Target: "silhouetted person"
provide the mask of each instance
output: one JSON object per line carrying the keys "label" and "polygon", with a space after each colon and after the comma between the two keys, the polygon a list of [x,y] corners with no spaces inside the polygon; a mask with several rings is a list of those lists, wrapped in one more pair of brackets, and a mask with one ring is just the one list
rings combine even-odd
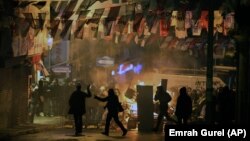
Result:
{"label": "silhouetted person", "polygon": [[178,120],[178,124],[187,124],[188,117],[189,118],[190,118],[192,111],[192,101],[190,96],[188,95],[185,87],[182,87],[179,92],[180,94],[177,100],[175,115],[176,115]]}
{"label": "silhouetted person", "polygon": [[39,116],[44,116],[44,97],[45,89],[44,82],[41,80],[39,80],[38,87],[38,93],[39,99],[38,112]]}
{"label": "silhouetted person", "polygon": [[85,105],[85,101],[86,97],[91,97],[90,86],[89,84],[87,87],[87,93],[81,91],[81,85],[79,84],[77,84],[76,89],[71,95],[69,100],[69,104],[70,108],[68,113],[71,114],[73,114],[74,118],[75,126],[75,134],[76,136],[81,134],[82,132],[82,115],[86,113]]}
{"label": "silhouetted person", "polygon": [[108,92],[108,96],[104,98],[101,98],[97,96],[95,96],[95,98],[103,102],[107,101],[107,103],[105,107],[106,109],[107,107],[108,111],[106,119],[105,130],[105,131],[101,133],[108,136],[109,136],[109,132],[110,122],[112,118],[113,118],[116,123],[121,129],[123,132],[122,136],[125,136],[127,133],[127,129],[125,129],[123,125],[119,119],[118,116],[118,111],[119,113],[118,109],[119,103],[118,96],[115,94],[114,89],[109,89]]}
{"label": "silhouetted person", "polygon": [[219,92],[218,97],[218,107],[219,123],[222,124],[230,124],[232,123],[234,108],[234,98],[232,94],[232,90],[231,92],[228,86],[226,86],[222,88],[221,92]]}
{"label": "silhouetted person", "polygon": [[156,94],[154,98],[155,101],[159,100],[160,103],[159,108],[159,113],[158,115],[156,127],[152,130],[157,131],[159,130],[159,127],[162,121],[164,115],[167,118],[169,118],[168,111],[168,104],[171,100],[172,99],[170,95],[168,95],[170,94],[166,92],[163,86],[158,86],[157,89]]}

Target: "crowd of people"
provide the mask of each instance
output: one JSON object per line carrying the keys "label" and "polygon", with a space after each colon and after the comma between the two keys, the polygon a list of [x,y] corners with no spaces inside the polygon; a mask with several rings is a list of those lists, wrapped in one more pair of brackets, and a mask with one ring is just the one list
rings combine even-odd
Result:
{"label": "crowd of people", "polygon": [[[87,128],[88,125],[93,124],[99,128],[102,125],[104,125],[104,132],[101,133],[108,136],[110,128],[118,127],[113,123],[116,123],[121,130],[124,137],[127,133],[128,129],[127,125],[129,117],[132,114],[133,110],[130,104],[130,100],[136,102],[136,91],[132,97],[127,97],[128,101],[123,99],[119,89],[113,87],[99,88],[94,85],[87,85],[80,82],[72,81],[63,85],[59,84],[59,81],[55,79],[51,82],[40,80],[38,85],[32,85],[31,89],[31,93],[29,97],[29,111],[30,121],[33,122],[35,116],[62,116],[69,117],[69,114],[72,114],[74,119],[75,135],[77,136],[81,134],[83,125]],[[156,91],[153,95],[153,100],[158,102],[156,110],[153,112],[157,113],[157,117],[153,131],[158,132],[164,118],[167,122],[171,122],[175,124],[190,124],[205,119],[206,104],[205,100],[206,96],[206,90],[201,88],[179,87],[174,95],[162,86],[158,86]],[[234,110],[235,92],[228,87],[226,86],[214,89],[213,98],[213,115],[212,119],[214,124],[232,124],[234,120]],[[122,110],[118,109],[122,106]],[[114,122],[110,121],[114,118]],[[172,108],[170,113],[170,109]]]}

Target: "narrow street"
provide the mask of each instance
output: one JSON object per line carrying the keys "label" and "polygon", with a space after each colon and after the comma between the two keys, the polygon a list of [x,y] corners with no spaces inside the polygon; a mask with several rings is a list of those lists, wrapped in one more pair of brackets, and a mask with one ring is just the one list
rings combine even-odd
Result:
{"label": "narrow street", "polygon": [[115,141],[119,140],[124,141],[163,141],[164,139],[164,134],[162,133],[137,133],[139,132],[135,130],[133,131],[129,131],[127,135],[124,137],[122,137],[120,132],[118,131],[112,131],[109,136],[105,136],[101,134],[102,129],[90,129],[84,130],[83,136],[74,136],[74,130],[71,128],[57,128],[59,129],[55,129],[42,132],[33,134],[30,134],[13,137],[10,139],[13,141],[62,141]]}

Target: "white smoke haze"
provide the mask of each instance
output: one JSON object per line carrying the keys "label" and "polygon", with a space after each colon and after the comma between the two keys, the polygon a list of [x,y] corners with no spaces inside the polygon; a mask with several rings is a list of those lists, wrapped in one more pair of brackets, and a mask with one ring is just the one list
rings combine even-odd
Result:
{"label": "white smoke haze", "polygon": [[[102,39],[97,40],[87,39],[75,39],[71,41],[70,48],[70,63],[73,66],[72,73],[73,78],[76,78],[86,83],[93,83],[98,86],[109,86],[111,85],[119,88],[123,94],[128,88],[136,89],[134,87],[140,83],[146,85],[151,85],[155,86],[159,85],[162,79],[170,79],[169,83],[169,87],[185,85],[190,85],[191,87],[195,87],[194,85],[196,80],[201,79],[205,82],[205,73],[200,69],[206,66],[205,59],[205,54],[204,49],[193,49],[182,51],[172,48],[160,48],[159,45],[158,40],[149,44],[146,44],[145,47],[141,47],[133,41],[129,43],[121,42],[117,44],[111,41],[107,41]],[[142,70],[139,75],[133,72],[134,71],[129,71],[124,74],[118,74],[119,64],[142,64]],[[108,56],[115,59],[115,65],[106,67],[101,66],[97,66],[96,59],[104,56]],[[197,78],[201,75],[204,76],[201,78]],[[113,70],[114,75],[110,75]],[[186,74],[186,77],[182,76]]]}

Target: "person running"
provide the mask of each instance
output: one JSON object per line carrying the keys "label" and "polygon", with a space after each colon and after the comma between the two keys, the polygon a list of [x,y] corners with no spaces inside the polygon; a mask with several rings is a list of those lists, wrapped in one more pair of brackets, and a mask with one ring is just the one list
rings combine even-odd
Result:
{"label": "person running", "polygon": [[123,132],[122,136],[125,136],[127,134],[127,130],[123,125],[119,119],[118,115],[119,111],[119,103],[120,105],[118,98],[119,97],[115,94],[114,89],[109,89],[108,92],[108,96],[104,98],[103,98],[96,96],[95,97],[96,99],[101,101],[103,102],[107,101],[107,103],[105,107],[106,109],[107,107],[108,111],[106,119],[105,127],[105,131],[101,133],[107,136],[109,136],[109,130],[111,119],[113,118],[116,123],[121,129]]}

